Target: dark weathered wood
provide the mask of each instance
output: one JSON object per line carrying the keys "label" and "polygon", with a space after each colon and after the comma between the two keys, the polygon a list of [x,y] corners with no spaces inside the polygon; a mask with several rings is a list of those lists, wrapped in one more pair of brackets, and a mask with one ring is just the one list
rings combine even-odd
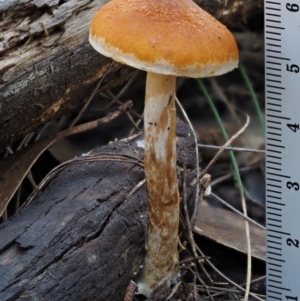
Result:
{"label": "dark weathered wood", "polygon": [[[28,133],[35,130],[44,123],[71,112],[86,100],[96,82],[104,73],[109,64],[110,60],[100,55],[92,49],[88,42],[88,28],[91,17],[107,0],[68,0],[64,1],[54,0],[6,0],[0,2],[0,145],[0,149]],[[235,26],[246,21],[249,15],[257,14],[262,8],[262,0],[247,0],[243,1],[231,0],[212,0],[208,1],[198,0],[196,2],[227,24]],[[132,69],[115,64],[109,72],[101,90],[118,85],[127,80],[132,73]]]}
{"label": "dark weathered wood", "polygon": [[[95,12],[105,1],[70,0],[62,2],[58,1],[34,0],[22,1],[12,0],[10,1],[0,2],[0,13],[3,20],[0,24],[2,38],[0,44],[0,100],[1,104],[0,119],[0,145],[5,146],[28,133],[35,130],[44,123],[71,112],[88,98],[96,82],[104,73],[111,61],[93,50],[88,41],[88,29],[89,21]],[[132,69],[123,67],[119,64],[114,64],[100,90],[115,86],[127,80],[130,76]]]}
{"label": "dark weathered wood", "polygon": [[222,1],[214,0],[194,0],[198,5],[218,19],[224,24],[232,29],[237,28],[245,28],[250,20],[254,19],[258,22],[260,22],[259,16],[263,13],[263,0],[245,0],[241,1],[237,0],[220,0]]}
{"label": "dark weathered wood", "polygon": [[111,113],[100,119],[87,123],[78,125],[68,130],[60,132],[56,135],[51,136],[47,139],[41,139],[17,152],[11,156],[1,161],[0,162],[0,170],[2,171],[0,175],[0,217],[3,214],[16,191],[20,186],[29,171],[35,163],[45,151],[47,149],[64,137],[92,129],[92,128],[99,127],[119,117],[127,111],[132,104],[132,101],[127,101],[114,112]]}
{"label": "dark weathered wood", "polygon": [[[144,252],[145,230],[147,222],[146,201],[146,190],[144,185],[127,198],[129,192],[144,179],[143,168],[137,164],[111,161],[95,161],[89,162],[75,163],[66,167],[47,184],[40,194],[30,204],[9,220],[0,225],[0,300],[47,300],[51,301],[76,300],[122,301],[128,284],[138,271],[143,261]],[[184,162],[192,169],[195,165],[193,139],[186,125],[179,121],[177,136],[178,164]],[[141,135],[131,141],[116,142],[93,152],[102,154],[106,153],[123,154],[142,159],[144,150],[138,146],[137,142],[143,139]]]}

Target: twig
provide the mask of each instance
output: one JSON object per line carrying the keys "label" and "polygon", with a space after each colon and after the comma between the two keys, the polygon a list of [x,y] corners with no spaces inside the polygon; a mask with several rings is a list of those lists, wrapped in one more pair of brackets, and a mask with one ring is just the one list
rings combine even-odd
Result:
{"label": "twig", "polygon": [[179,262],[179,264],[183,266],[187,263],[199,260],[205,261],[204,260],[210,259],[210,257],[206,256],[199,256],[197,257],[193,257],[187,258]]}
{"label": "twig", "polygon": [[229,204],[224,200],[217,195],[215,193],[211,192],[211,196],[215,197],[215,198],[228,208],[244,218],[253,224],[264,230],[266,230],[266,228],[255,221],[249,217],[245,215],[239,211]]}
{"label": "twig", "polygon": [[[138,126],[135,122],[132,116],[131,115],[131,114],[139,118],[140,119],[142,119],[142,117],[138,114],[132,110],[129,110],[126,114],[129,120],[138,131],[141,130],[138,127]],[[109,93],[113,99],[115,98],[114,94],[110,91],[107,91],[107,93]],[[121,101],[117,99],[116,102],[117,104],[122,105],[122,102]]]}
{"label": "twig", "polygon": [[[241,293],[243,291],[234,289],[227,288],[209,287],[207,288],[212,289],[216,291],[221,290],[223,291],[214,294],[211,296],[216,297],[222,295],[227,292]],[[258,282],[263,281],[266,277],[267,276],[264,276],[251,280],[251,284],[254,284]],[[255,295],[258,296],[265,297],[265,295],[261,295],[257,294]],[[240,285],[243,287],[247,284],[245,283],[244,283]]]}
{"label": "twig", "polygon": [[123,301],[132,301],[134,295],[138,287],[138,285],[134,282],[131,280],[126,290],[125,296]]}
{"label": "twig", "polygon": [[212,87],[213,90],[217,93],[219,97],[227,107],[229,111],[239,127],[241,126],[241,122],[238,117],[234,109],[234,107],[225,94],[215,78],[210,78],[209,81],[211,83]]}
{"label": "twig", "polygon": [[71,129],[78,121],[81,117],[84,112],[90,103],[94,96],[98,90],[103,81],[106,76],[106,75],[113,64],[113,62],[111,62],[105,71],[103,75],[100,79],[96,86],[93,90],[88,99],[85,103],[76,117],[71,123],[68,129]]}
{"label": "twig", "polygon": [[233,142],[239,135],[243,133],[249,124],[250,120],[249,116],[247,114],[247,117],[245,125],[228,140],[216,154],[213,158],[208,164],[201,172],[199,176],[192,183],[192,193],[195,188],[195,187],[199,182],[203,176],[207,173],[210,167],[216,162],[223,152],[225,148]]}
{"label": "twig", "polygon": [[[37,145],[32,148],[35,154],[34,156],[31,156],[23,169],[22,173],[17,174],[12,181],[11,187],[7,191],[4,201],[0,202],[0,216],[2,215],[11,199],[21,184],[24,178],[33,165],[45,150],[46,150],[51,146],[59,139],[63,138],[63,137],[77,133],[100,126],[113,120],[125,113],[127,109],[131,108],[132,102],[128,100],[124,105],[120,107],[115,111],[110,113],[104,117],[86,124],[82,124],[68,130],[63,131],[56,134],[44,140],[38,140]],[[9,163],[8,173],[11,174],[18,168],[16,164]],[[6,184],[0,182],[0,187]],[[26,150],[23,151],[26,153]]]}
{"label": "twig", "polygon": [[[244,292],[245,292],[245,289],[236,283],[226,276],[212,264],[210,260],[206,260],[206,263],[213,269],[222,277],[227,281]],[[256,294],[249,292],[249,295],[260,301],[264,301],[263,299],[259,298]],[[197,245],[197,250],[201,256],[205,256],[204,254],[198,246]]]}
{"label": "twig", "polygon": [[[195,258],[198,258],[197,249],[196,243],[195,243],[193,235],[189,217],[187,203],[186,181],[186,166],[184,163],[183,168],[183,202],[184,214],[186,226],[187,233],[186,234],[189,243],[192,249],[192,252]],[[195,273],[200,283],[205,287],[205,283],[201,278],[197,270],[198,269],[195,269]],[[203,271],[204,272],[205,272],[201,262],[198,259],[197,262],[200,266]],[[210,297],[210,294],[207,289],[207,293]],[[212,296],[210,300],[213,300]]]}
{"label": "twig", "polygon": [[[32,193],[22,207],[24,206],[28,206],[33,199],[54,177],[61,171],[66,167],[75,164],[85,162],[106,161],[110,161],[130,163],[135,164],[143,168],[143,161],[133,156],[128,155],[124,154],[106,153],[101,153],[99,154],[90,154],[86,156],[77,158],[64,162],[56,167],[50,171],[40,183],[37,188]],[[137,189],[135,191],[131,191],[131,196]]]}
{"label": "twig", "polygon": [[[129,110],[130,113],[134,116],[140,119],[143,119],[143,116],[137,113],[133,110]],[[109,90],[107,90],[106,93],[110,95],[107,95],[107,98],[110,99],[114,99],[116,96]],[[118,99],[117,98],[116,103],[117,103],[121,105],[123,103]]]}
{"label": "twig", "polygon": [[[197,135],[190,120],[187,115],[179,100],[178,99],[176,95],[175,97],[176,103],[179,107],[185,119],[189,125],[194,137],[195,145],[196,165],[196,176],[198,179],[200,175],[199,162],[199,153],[197,145],[198,141],[197,139]],[[200,186],[199,181],[196,185],[196,189],[194,205],[192,214],[191,219],[191,225],[193,225],[195,220],[198,206],[199,202],[199,194]]]}
{"label": "twig", "polygon": [[[135,124],[138,128],[139,124],[143,121],[143,115],[142,113],[140,120],[139,118]],[[129,135],[132,135],[134,133],[134,129],[131,129],[129,133]]]}
{"label": "twig", "polygon": [[113,105],[121,96],[128,88],[132,83],[138,73],[138,71],[135,71],[124,87],[122,89],[114,98],[109,104],[105,106],[102,110],[103,111],[107,109]]}
{"label": "twig", "polygon": [[[250,242],[249,225],[247,220],[245,220],[245,228],[247,244],[247,284],[245,292],[244,300],[247,301],[249,296],[250,289],[251,269],[251,247]],[[198,84],[208,102],[213,113],[221,129],[222,134],[225,139],[230,141],[232,139],[229,139],[217,109],[213,102],[202,81],[198,80]],[[231,150],[229,153],[233,169],[235,174],[236,180],[241,197],[242,206],[244,214],[247,215],[246,205],[244,195],[244,193],[241,180],[237,163],[233,152]],[[247,121],[249,124],[249,118],[247,115]],[[217,154],[220,153],[220,149]],[[245,126],[243,130],[247,127]],[[207,172],[205,169],[205,173]]]}
{"label": "twig", "polygon": [[[248,301],[250,290],[251,277],[252,265],[251,246],[250,233],[249,224],[247,220],[245,220],[245,230],[247,245],[247,273],[246,277],[247,281],[244,299],[246,301]],[[245,199],[244,194],[241,196],[242,206],[243,212],[246,217],[247,215],[247,211]]]}
{"label": "twig", "polygon": [[102,125],[110,122],[123,114],[129,109],[131,108],[132,104],[133,103],[129,100],[130,101],[124,102],[122,106],[118,107],[116,111],[110,113],[103,117],[96,120],[81,124],[75,127],[59,133],[54,136],[58,138],[56,139],[62,138],[62,136],[68,136],[82,132],[94,129]]}
{"label": "twig", "polygon": [[[231,173],[224,174],[223,176],[218,177],[218,178],[213,180],[211,183],[211,187],[212,187],[220,183],[233,177],[234,176],[233,173],[229,172]],[[247,172],[255,167],[253,166],[247,166],[239,168],[239,172],[242,173]]]}
{"label": "twig", "polygon": [[207,173],[210,168],[219,158],[223,152],[225,148],[227,148],[237,137],[243,133],[248,126],[250,121],[250,119],[248,115],[244,126],[229,139],[222,147],[217,153],[214,157],[209,163],[202,171],[200,175],[200,177]]}
{"label": "twig", "polygon": [[146,179],[145,178],[137,184],[135,185],[137,186],[133,187],[131,191],[127,194],[126,199],[127,199],[132,195],[146,183]]}
{"label": "twig", "polygon": [[[225,147],[224,150],[228,151],[232,150],[233,151],[244,152],[261,153],[265,154],[265,151],[263,150],[253,149],[249,148],[229,147]],[[198,147],[201,148],[219,149],[223,148],[222,147],[222,146],[209,145],[203,144],[199,144],[198,142]]]}

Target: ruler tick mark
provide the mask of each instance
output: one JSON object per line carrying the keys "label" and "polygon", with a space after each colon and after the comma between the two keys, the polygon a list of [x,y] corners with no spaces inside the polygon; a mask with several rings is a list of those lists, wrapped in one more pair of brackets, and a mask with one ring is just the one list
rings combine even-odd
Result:
{"label": "ruler tick mark", "polygon": [[[270,212],[267,212],[267,215],[272,215],[281,217],[283,215],[274,213]],[[273,236],[271,235],[266,235],[269,236]]]}
{"label": "ruler tick mark", "polygon": [[[267,189],[268,192],[272,192],[277,194],[281,194],[282,192],[281,191],[277,191],[269,189]],[[273,198],[274,198],[274,197],[273,196]]]}
{"label": "ruler tick mark", "polygon": [[266,90],[268,91],[266,92],[270,94],[281,95],[281,92],[278,92]]}
{"label": "ruler tick mark", "polygon": [[266,19],[266,21],[276,23],[281,23],[281,21],[280,20]]}
{"label": "ruler tick mark", "polygon": [[[266,180],[269,181],[277,182],[281,183],[282,181],[278,179],[270,178],[267,177]],[[272,157],[280,159],[281,158],[274,156],[270,156]]]}
{"label": "ruler tick mark", "polygon": [[[274,296],[268,295],[268,299],[269,298],[276,300],[282,300],[282,298],[278,298]],[[270,292],[272,292],[271,290]],[[269,290],[268,291],[269,293]]]}
{"label": "ruler tick mark", "polygon": [[273,283],[282,284],[282,281],[278,281],[270,279],[268,280]]}
{"label": "ruler tick mark", "polygon": [[276,262],[278,261],[279,262],[285,262],[285,260],[280,259],[271,257],[267,257],[268,259],[273,260]]}
{"label": "ruler tick mark", "polygon": [[[268,129],[271,129],[281,131],[282,129],[277,127],[267,126]],[[280,123],[281,125],[281,122]]]}
{"label": "ruler tick mark", "polygon": [[266,257],[271,260],[274,260],[275,262],[279,261],[277,262],[285,262],[285,260],[272,257],[268,257],[270,256]]}
{"label": "ruler tick mark", "polygon": [[267,223],[268,226],[278,228],[282,228],[282,226],[269,223]]}
{"label": "ruler tick mark", "polygon": [[267,174],[276,176],[281,177],[282,177],[290,179],[290,176],[289,176],[278,174],[267,172]]}
{"label": "ruler tick mark", "polygon": [[[270,265],[278,267],[282,267],[282,265],[273,263],[267,263]],[[269,257],[269,259],[270,259],[270,258]]]}
{"label": "ruler tick mark", "polygon": [[[272,246],[268,246],[269,249],[272,249],[282,251],[282,248],[280,248]],[[281,256],[282,256],[282,255],[281,254]]]}
{"label": "ruler tick mark", "polygon": [[266,73],[266,75],[277,77],[281,77],[281,74],[280,74]]}
{"label": "ruler tick mark", "polygon": [[281,35],[281,33],[279,32],[266,31],[266,33],[276,35]]}
{"label": "ruler tick mark", "polygon": [[272,287],[283,290],[288,291],[290,291],[290,289],[285,288],[281,287],[277,287],[277,286],[270,285],[270,287]]}
{"label": "ruler tick mark", "polygon": [[266,25],[267,28],[272,28],[282,30],[286,29],[285,28],[276,26]]}
{"label": "ruler tick mark", "polygon": [[275,17],[280,17],[281,15],[270,13],[266,13],[266,15],[277,16]]}
{"label": "ruler tick mark", "polygon": [[[282,292],[277,292],[270,290],[267,291],[273,293],[280,295],[282,295]],[[281,300],[281,297],[280,299],[278,298],[275,299]],[[268,297],[270,297],[269,295]],[[272,298],[272,297],[271,296],[271,298]]]}
{"label": "ruler tick mark", "polygon": [[268,96],[268,97],[265,98],[277,101],[281,101],[281,99],[273,97]]}
{"label": "ruler tick mark", "polygon": [[266,148],[268,149],[265,149],[269,152],[275,153],[278,154],[282,154],[282,152],[280,151],[278,151]]}
{"label": "ruler tick mark", "polygon": [[[281,63],[278,63],[270,61],[266,61],[267,64],[276,65],[277,66],[281,66]],[[277,71],[281,71],[281,69],[270,67],[265,67],[268,69]]]}
{"label": "ruler tick mark", "polygon": [[271,252],[267,250],[267,254],[273,254],[273,255],[281,257],[283,255],[281,253]]}
{"label": "ruler tick mark", "polygon": [[290,120],[290,118],[276,115],[267,114],[268,117],[272,117],[286,120]]}
{"label": "ruler tick mark", "polygon": [[[277,270],[269,268],[268,270],[273,272],[277,272],[281,274],[281,271],[279,270]],[[274,274],[273,273],[273,275],[274,275]]]}
{"label": "ruler tick mark", "polygon": [[276,219],[270,218],[268,219],[274,221],[278,222],[282,222],[283,221]]}
{"label": "ruler tick mark", "polygon": [[271,146],[279,148],[285,148],[285,146],[276,145],[276,144],[267,143],[268,146]]}
{"label": "ruler tick mark", "polygon": [[[281,107],[283,106],[280,104],[276,104],[267,102],[265,103],[272,106]],[[280,112],[281,112],[281,111],[280,110]]]}
{"label": "ruler tick mark", "polygon": [[[271,79],[267,79],[266,77],[266,81],[269,82],[281,83],[281,81]],[[270,86],[269,85],[269,87],[270,87]],[[272,87],[272,86],[271,85],[271,87]]]}
{"label": "ruler tick mark", "polygon": [[278,71],[281,71],[281,69],[269,67],[266,67],[266,69]]}
{"label": "ruler tick mark", "polygon": [[268,140],[280,142],[281,142],[283,141],[278,139],[272,138],[268,138]]}
{"label": "ruler tick mark", "polygon": [[[266,37],[266,40],[279,41],[281,42],[281,39],[277,39],[272,37],[273,38],[269,37]],[[278,15],[269,14],[269,15],[276,16]]]}
{"label": "ruler tick mark", "polygon": [[266,10],[270,10],[281,11],[281,9],[269,7],[265,7]]}
{"label": "ruler tick mark", "polygon": [[[273,199],[281,201],[283,199],[281,197],[277,197],[272,195],[267,195],[267,197]],[[281,204],[280,203],[269,201],[268,202],[268,203],[272,203],[277,205]]]}
{"label": "ruler tick mark", "polygon": [[[268,200],[267,203],[270,204],[268,203],[274,204],[280,206],[285,206],[285,204],[280,203]],[[279,198],[280,200],[282,199],[280,198]]]}
{"label": "ruler tick mark", "polygon": [[280,55],[281,51],[267,49],[268,52],[279,53]]}
{"label": "ruler tick mark", "polygon": [[267,87],[276,89],[285,90],[285,87],[274,86],[272,85],[267,85]]}
{"label": "ruler tick mark", "polygon": [[[269,184],[268,183],[268,188],[269,186],[274,187],[281,188],[281,185]],[[280,180],[280,182],[281,182],[281,181]]]}
{"label": "ruler tick mark", "polygon": [[271,132],[267,132],[268,135],[283,136],[281,135],[283,134]]}
{"label": "ruler tick mark", "polygon": [[276,233],[290,236],[290,233],[288,233],[276,230],[272,229],[268,229],[268,231]]}
{"label": "ruler tick mark", "polygon": [[277,245],[281,245],[283,244],[275,241],[267,240],[268,243],[279,244]]}
{"label": "ruler tick mark", "polygon": [[267,183],[268,188],[269,186],[273,187],[280,188],[282,187],[280,185],[268,184]]}
{"label": "ruler tick mark", "polygon": [[277,208],[268,206],[265,208],[273,210],[282,211],[282,209],[281,208]]}
{"label": "ruler tick mark", "polygon": [[266,57],[273,58],[281,60],[285,60],[290,61],[290,59],[289,58],[279,57],[270,55],[266,55],[268,56]]}
{"label": "ruler tick mark", "polygon": [[267,233],[268,238],[269,237],[276,238],[280,240],[283,239],[279,236],[277,236],[271,235]]}
{"label": "ruler tick mark", "polygon": [[[271,123],[277,124],[281,125],[283,123],[280,122],[267,119],[268,122]],[[281,131],[283,129],[281,128],[268,126],[268,128],[277,130]]]}

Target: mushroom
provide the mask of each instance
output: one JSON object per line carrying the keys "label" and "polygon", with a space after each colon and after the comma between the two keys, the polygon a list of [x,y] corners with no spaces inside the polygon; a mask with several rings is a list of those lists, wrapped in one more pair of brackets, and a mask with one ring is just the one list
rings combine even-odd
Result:
{"label": "mushroom", "polygon": [[106,4],[96,13],[91,22],[89,40],[94,49],[104,55],[124,64],[147,71],[144,118],[144,167],[147,185],[149,216],[148,231],[146,248],[147,252],[139,283],[139,292],[148,296],[155,287],[163,282],[169,285],[176,279],[179,273],[178,262],[178,253],[179,195],[177,185],[176,154],[176,115],[175,100],[176,76],[192,77],[199,78],[219,75],[229,72],[237,66],[238,60],[238,52],[235,40],[226,27],[200,8],[191,0],[112,0]]}

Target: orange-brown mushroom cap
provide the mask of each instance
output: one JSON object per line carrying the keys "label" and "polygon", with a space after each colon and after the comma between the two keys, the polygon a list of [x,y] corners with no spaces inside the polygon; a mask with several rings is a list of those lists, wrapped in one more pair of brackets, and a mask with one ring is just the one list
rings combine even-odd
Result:
{"label": "orange-brown mushroom cap", "polygon": [[158,73],[189,77],[205,77],[223,74],[230,71],[238,65],[238,52],[236,42],[228,29],[199,7],[191,0],[112,0],[101,8],[92,19],[90,27],[90,43],[100,53],[117,61],[142,70]]}

